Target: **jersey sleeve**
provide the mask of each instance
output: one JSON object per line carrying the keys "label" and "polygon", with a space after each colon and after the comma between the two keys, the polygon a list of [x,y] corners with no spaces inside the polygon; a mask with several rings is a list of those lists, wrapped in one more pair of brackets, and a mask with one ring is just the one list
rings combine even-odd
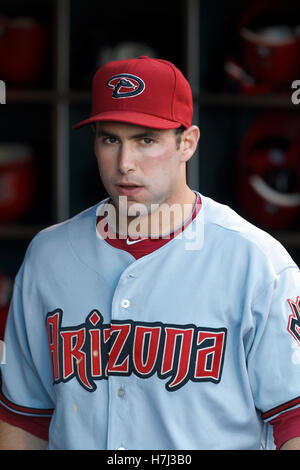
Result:
{"label": "jersey sleeve", "polygon": [[252,311],[255,334],[247,357],[248,373],[256,408],[260,411],[263,421],[269,422],[284,412],[298,408],[300,404],[300,275],[299,268],[295,265],[287,267],[274,276],[274,280],[268,286],[252,303]]}
{"label": "jersey sleeve", "polygon": [[21,267],[14,285],[14,289],[7,320],[4,339],[5,355],[1,365],[1,387],[0,404],[10,411],[25,416],[49,418],[53,415],[54,403],[50,362],[45,324],[43,314],[43,309],[37,294],[33,290],[32,284],[29,279],[24,280],[23,271]]}

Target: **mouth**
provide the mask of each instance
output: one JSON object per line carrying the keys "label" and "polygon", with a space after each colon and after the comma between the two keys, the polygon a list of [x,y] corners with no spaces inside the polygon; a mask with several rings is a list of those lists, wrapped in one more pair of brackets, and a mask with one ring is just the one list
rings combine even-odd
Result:
{"label": "mouth", "polygon": [[132,195],[137,193],[143,189],[143,186],[131,183],[119,183],[121,184],[117,184],[116,187],[119,193],[123,195]]}

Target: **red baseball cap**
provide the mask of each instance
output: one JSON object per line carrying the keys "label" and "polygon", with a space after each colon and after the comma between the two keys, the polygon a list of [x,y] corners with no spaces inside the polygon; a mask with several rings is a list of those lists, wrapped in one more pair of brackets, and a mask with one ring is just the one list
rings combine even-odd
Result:
{"label": "red baseball cap", "polygon": [[94,76],[92,86],[92,111],[90,117],[73,126],[74,129],[100,121],[109,121],[122,122],[159,129],[170,129],[177,128],[183,125],[186,129],[191,125],[193,113],[193,101],[191,87],[181,71],[169,61],[142,56],[138,58],[109,62],[98,69]]}

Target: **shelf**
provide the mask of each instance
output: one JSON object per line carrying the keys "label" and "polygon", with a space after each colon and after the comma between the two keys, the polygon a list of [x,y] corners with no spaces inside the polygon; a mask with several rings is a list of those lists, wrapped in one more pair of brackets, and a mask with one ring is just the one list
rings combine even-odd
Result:
{"label": "shelf", "polygon": [[32,226],[13,224],[9,225],[11,224],[4,225],[0,224],[0,239],[12,239],[16,240],[21,239],[19,240],[26,238],[26,239],[30,239],[34,237],[38,232],[47,227],[45,226]]}
{"label": "shelf", "polygon": [[300,107],[292,103],[290,96],[284,95],[277,95],[273,94],[265,95],[252,95],[232,94],[227,92],[213,93],[203,91],[193,98],[195,102],[197,102],[200,106],[229,107],[266,108],[279,108],[283,109],[300,110]]}
{"label": "shelf", "polygon": [[38,103],[45,102],[50,103],[56,99],[56,93],[52,91],[45,90],[11,90],[7,89],[6,98],[6,104],[15,103]]}
{"label": "shelf", "polygon": [[[266,108],[277,108],[299,110],[300,108],[293,104],[289,96],[275,95],[237,95],[229,93],[210,93],[204,91],[194,95],[194,102],[202,106],[240,107],[248,107],[253,108],[257,107]],[[7,104],[12,103],[30,103],[67,101],[71,103],[87,103],[91,102],[92,95],[90,91],[78,90],[62,92],[58,92],[54,90],[11,90],[7,89]]]}
{"label": "shelf", "polygon": [[43,103],[41,102],[53,103],[61,101],[67,101],[71,103],[86,103],[90,102],[91,98],[91,93],[86,91],[80,91],[62,92],[60,93],[54,90],[7,90],[7,104],[12,103]]}

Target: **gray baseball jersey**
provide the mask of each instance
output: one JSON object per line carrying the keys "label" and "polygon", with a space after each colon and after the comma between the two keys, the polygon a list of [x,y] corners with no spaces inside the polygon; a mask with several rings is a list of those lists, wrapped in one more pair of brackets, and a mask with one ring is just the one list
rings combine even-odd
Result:
{"label": "gray baseball jersey", "polygon": [[2,365],[2,405],[18,413],[34,416],[52,416],[49,434],[49,449],[247,449],[274,448],[271,418],[300,405],[300,276],[298,267],[280,243],[263,231],[250,224],[229,208],[201,195],[202,207],[195,219],[182,233],[157,250],[137,260],[131,254],[111,246],[95,232],[98,204],[65,222],[42,231],[30,243],[23,263],[16,277],[14,291],[6,329],[6,364]]}

